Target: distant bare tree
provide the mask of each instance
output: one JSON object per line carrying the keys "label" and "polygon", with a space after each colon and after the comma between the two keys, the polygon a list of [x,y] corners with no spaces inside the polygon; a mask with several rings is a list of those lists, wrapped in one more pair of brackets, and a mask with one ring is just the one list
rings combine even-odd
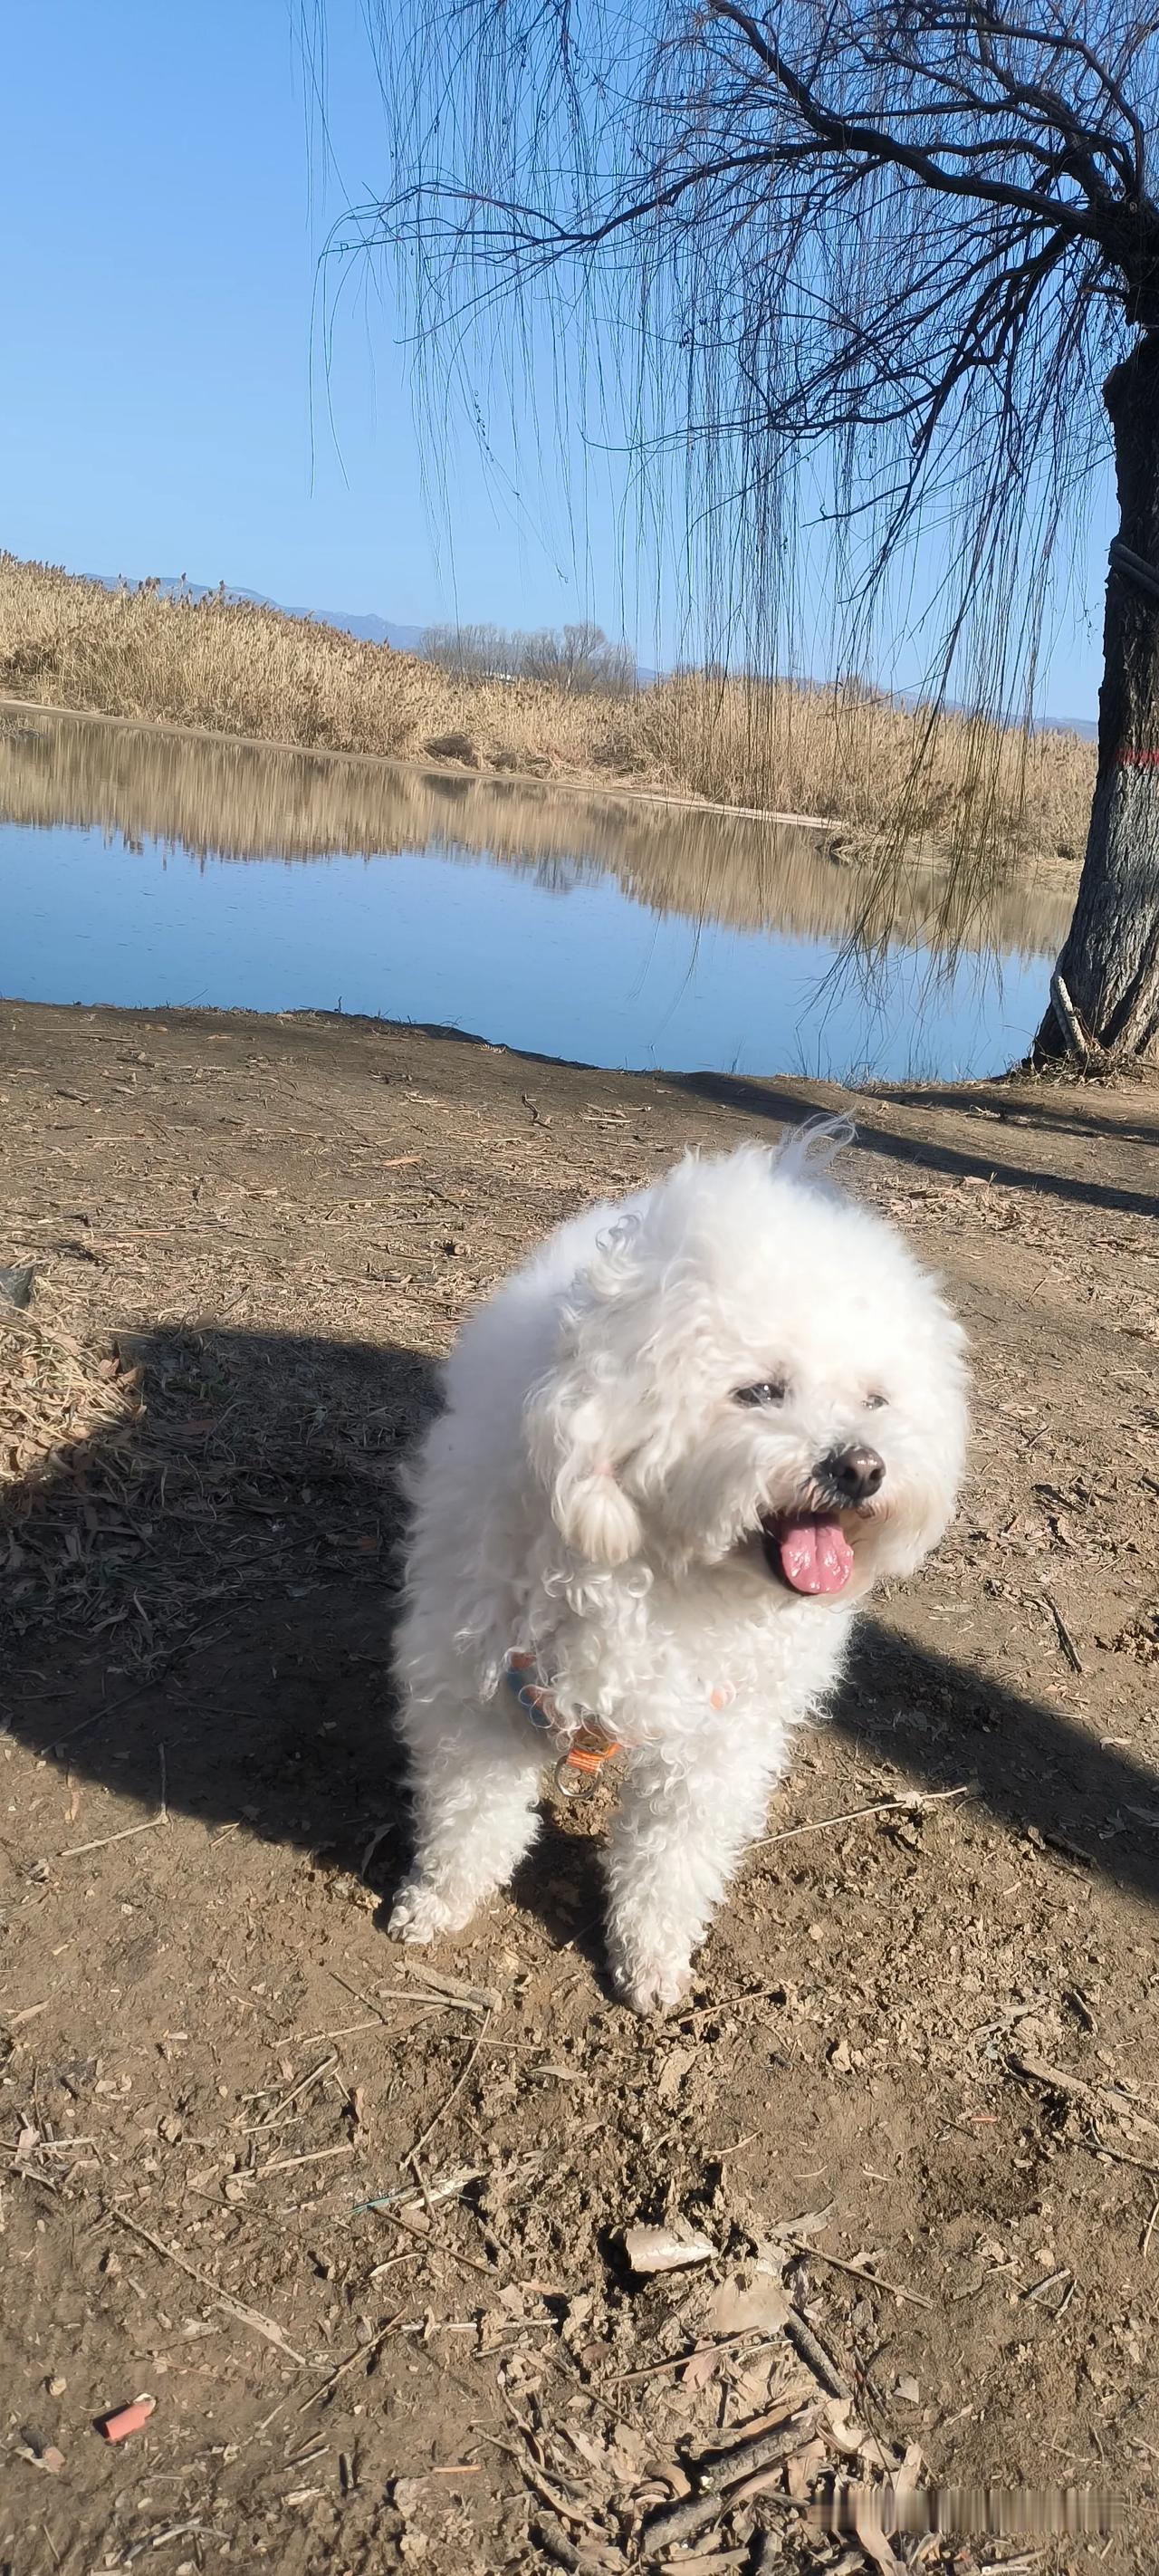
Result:
{"label": "distant bare tree", "polygon": [[515,666],[516,645],[514,639],[498,626],[484,622],[464,625],[441,624],[428,627],[422,634],[418,651],[423,657],[435,662],[455,677],[472,680],[510,677]]}
{"label": "distant bare tree", "polygon": [[431,626],[423,632],[419,652],[459,678],[474,679],[528,677],[570,692],[626,693],[636,683],[636,659],[628,646],[610,644],[601,628],[592,624],[570,624],[557,631],[511,632],[489,624],[451,625]]}
{"label": "distant bare tree", "polygon": [[598,624],[568,624],[558,631],[546,630],[520,637],[520,670],[527,676],[543,680],[568,691],[621,694],[635,686],[636,660],[627,645],[611,645]]}
{"label": "distant bare tree", "polygon": [[835,565],[847,569],[850,599],[878,599],[920,527],[942,531],[944,640],[936,687],[967,662],[971,703],[1005,713],[1034,661],[1049,570],[1088,470],[1113,438],[1122,520],[1108,580],[1097,786],[1080,894],[1039,1047],[1093,1058],[1145,1052],[1159,1044],[1159,215],[1149,162],[1159,99],[1158,27],[1123,0],[784,0],[762,11],[718,0],[440,0],[379,0],[383,77],[394,103],[397,166],[390,194],[361,212],[359,242],[404,251],[422,333],[462,362],[465,326],[503,307],[508,359],[534,347],[529,324],[541,315],[615,381],[640,449],[685,460],[709,574],[738,590],[751,634],[772,612],[798,548],[802,468],[828,479]]}

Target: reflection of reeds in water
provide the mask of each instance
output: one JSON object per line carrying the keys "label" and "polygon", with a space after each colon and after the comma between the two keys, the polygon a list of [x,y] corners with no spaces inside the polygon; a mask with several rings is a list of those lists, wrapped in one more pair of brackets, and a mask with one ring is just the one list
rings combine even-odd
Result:
{"label": "reflection of reeds in water", "polygon": [[1073,735],[1002,729],[952,710],[915,709],[852,683],[816,686],[686,671],[628,692],[575,691],[542,681],[457,679],[432,661],[362,641],[321,622],[226,598],[163,594],[156,584],[117,590],[0,552],[0,693],[57,707],[312,750],[460,762],[477,773],[654,787],[744,809],[829,816],[858,827],[929,836],[968,857],[993,843],[1029,852],[1078,854],[1085,838],[1094,774],[1094,749]]}
{"label": "reflection of reeds in water", "polygon": [[[743,930],[774,930],[841,943],[855,933],[866,897],[866,870],[834,862],[824,836],[750,819],[610,795],[392,769],[378,762],[286,751],[108,723],[27,716],[0,720],[0,815],[33,827],[78,826],[181,848],[198,857],[300,861],[347,854],[368,859],[434,850],[465,862],[491,859],[557,890],[610,875],[631,898],[656,912]],[[1069,896],[1035,879],[1024,863],[995,887],[967,942],[1022,954],[1055,953],[1065,933]],[[921,944],[937,911],[940,883],[932,871],[907,868],[894,889],[890,934],[907,944]]]}

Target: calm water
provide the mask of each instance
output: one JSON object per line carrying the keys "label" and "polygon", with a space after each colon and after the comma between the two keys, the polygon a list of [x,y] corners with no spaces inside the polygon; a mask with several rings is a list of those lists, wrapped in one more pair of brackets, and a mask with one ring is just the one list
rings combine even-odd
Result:
{"label": "calm water", "polygon": [[315,1008],[453,1026],[517,1048],[610,1066],[952,1078],[999,1069],[1023,1051],[1044,1009],[1050,966],[1066,932],[1066,902],[1021,883],[991,900],[989,956],[978,947],[941,975],[930,949],[931,887],[913,881],[899,898],[884,966],[871,981],[837,968],[865,892],[862,871],[834,864],[825,835],[622,799],[386,770],[372,763],[266,751],[81,720],[0,716],[0,991],[30,1000],[152,1006],[187,1003],[276,1011]]}

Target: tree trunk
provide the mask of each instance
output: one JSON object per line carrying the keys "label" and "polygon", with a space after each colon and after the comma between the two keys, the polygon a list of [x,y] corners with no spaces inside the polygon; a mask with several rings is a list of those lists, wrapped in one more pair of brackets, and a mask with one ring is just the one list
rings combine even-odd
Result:
{"label": "tree trunk", "polygon": [[[1159,1054],[1159,330],[1148,332],[1108,379],[1104,391],[1114,437],[1121,520],[1107,588],[1104,630],[1105,669],[1100,698],[1097,777],[1086,853],[1073,921],[1058,965],[1054,998],[1035,1043],[1037,1059],[1106,1055],[1119,1061]],[[1152,575],[1152,590],[1125,565],[1119,549],[1128,550]]]}

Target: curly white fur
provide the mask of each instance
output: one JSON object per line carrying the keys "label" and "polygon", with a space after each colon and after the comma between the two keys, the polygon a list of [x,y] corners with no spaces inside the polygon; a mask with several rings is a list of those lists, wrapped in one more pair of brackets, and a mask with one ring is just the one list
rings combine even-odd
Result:
{"label": "curly white fur", "polygon": [[[690,1157],[633,1200],[596,1207],[560,1228],[466,1325],[446,1370],[446,1410],[429,1431],[411,1478],[414,1522],[396,1661],[418,1823],[414,1872],[394,1905],[391,1932],[415,1943],[460,1930],[485,1898],[506,1883],[534,1836],[546,1746],[503,1683],[511,1652],[530,1654],[565,1736],[596,1718],[626,1747],[621,1805],[605,1858],[610,1959],[619,1991],[640,2012],[675,2004],[687,1986],[692,1956],[783,1771],[793,1730],[820,1708],[842,1665],[855,1607],[880,1579],[910,1573],[942,1534],[954,1504],[966,1436],[964,1340],[935,1288],[891,1226],[831,1186],[808,1130],[774,1154],[754,1144],[719,1160]],[[783,1533],[833,1529],[845,1581],[810,1598],[784,1578]],[[869,1448],[879,1487],[857,1505],[831,1511],[837,1470]]]}

